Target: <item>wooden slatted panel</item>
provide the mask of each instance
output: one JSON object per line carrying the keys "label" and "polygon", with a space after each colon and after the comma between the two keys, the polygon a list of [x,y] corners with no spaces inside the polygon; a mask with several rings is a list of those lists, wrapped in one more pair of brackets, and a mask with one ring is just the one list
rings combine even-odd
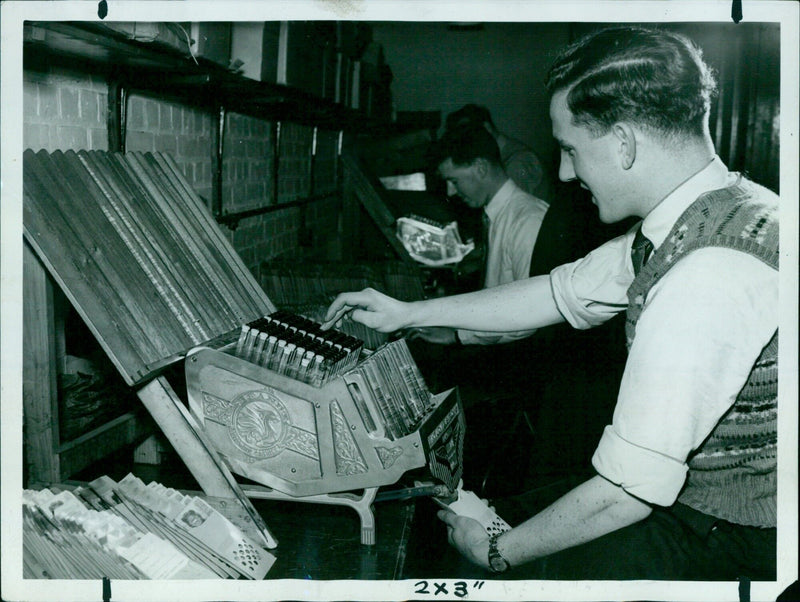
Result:
{"label": "wooden slatted panel", "polygon": [[375,224],[383,234],[387,242],[395,251],[400,259],[410,263],[414,262],[401,242],[396,235],[396,217],[389,208],[385,199],[380,195],[383,188],[379,181],[369,177],[360,164],[357,158],[347,153],[343,153],[342,158],[345,174],[345,187],[354,193]]}
{"label": "wooden slatted panel", "polygon": [[168,364],[181,359],[187,350],[222,336],[275,309],[174,162],[166,155],[146,153],[121,154],[96,151],[24,152],[24,230],[28,240],[129,385],[140,383]]}

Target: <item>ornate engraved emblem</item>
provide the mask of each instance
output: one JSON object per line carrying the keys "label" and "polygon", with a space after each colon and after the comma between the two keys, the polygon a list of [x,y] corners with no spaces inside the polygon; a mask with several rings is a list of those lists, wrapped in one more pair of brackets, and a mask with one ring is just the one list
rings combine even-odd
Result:
{"label": "ornate engraved emblem", "polygon": [[345,417],[338,402],[334,401],[330,404],[330,408],[332,425],[336,472],[341,475],[350,475],[363,473],[367,471],[368,467],[349,428]]}
{"label": "ornate engraved emblem", "polygon": [[315,435],[292,424],[290,413],[282,401],[269,389],[243,392],[230,401],[203,392],[205,417],[226,427],[231,440],[238,449],[245,454],[250,462],[273,457],[288,449],[316,460],[320,459]]}
{"label": "ornate engraved emblem", "polygon": [[250,455],[262,458],[273,457],[282,451],[288,430],[291,425],[289,414],[285,407],[274,395],[264,390],[247,392],[236,397],[233,401],[235,408],[231,417],[230,428],[230,433],[233,440],[238,447]]}
{"label": "ornate engraved emblem", "polygon": [[382,462],[383,468],[387,469],[394,465],[397,459],[403,455],[403,448],[398,446],[390,448],[382,447],[375,447],[381,462]]}
{"label": "ornate engraved emblem", "polygon": [[231,405],[228,401],[203,392],[203,411],[206,418],[222,424],[228,424],[230,421],[230,417],[233,409]]}

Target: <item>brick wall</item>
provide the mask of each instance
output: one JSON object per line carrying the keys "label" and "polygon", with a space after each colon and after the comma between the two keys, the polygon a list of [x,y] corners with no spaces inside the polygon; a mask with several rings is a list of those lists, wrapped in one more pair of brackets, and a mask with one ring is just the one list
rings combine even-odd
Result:
{"label": "brick wall", "polygon": [[[107,84],[100,78],[75,73],[26,71],[24,82],[24,146],[36,150],[107,150]],[[173,157],[196,192],[211,206],[214,171],[212,133],[215,115],[197,108],[140,94],[131,94],[128,100],[126,150],[166,152]],[[272,258],[335,253],[341,204],[337,198],[299,208],[292,207],[241,220],[235,229],[222,228],[245,263],[257,278],[260,264]],[[222,198],[223,212],[232,213],[274,204],[273,160],[273,124],[267,121],[229,112],[225,125]],[[333,192],[336,188],[338,132],[319,130],[317,140],[317,154],[311,175],[311,149],[314,128],[286,122],[281,124],[278,202],[295,201],[313,193]]]}
{"label": "brick wall", "polygon": [[213,170],[213,148],[211,135],[213,123],[211,114],[192,107],[135,94],[128,97],[126,139],[125,147],[127,151],[154,152],[164,152],[172,156],[196,192],[208,202],[211,197]]}
{"label": "brick wall", "polygon": [[107,108],[107,87],[103,79],[68,73],[55,74],[32,72],[25,72],[23,104],[24,136],[23,140],[25,148],[50,151],[72,149],[107,150],[108,142],[106,122]]}
{"label": "brick wall", "polygon": [[283,123],[281,128],[278,197],[279,202],[293,201],[309,195],[311,191],[311,154],[313,134],[313,128],[306,126],[290,123]]}
{"label": "brick wall", "polygon": [[273,124],[266,121],[234,113],[226,114],[223,172],[223,207],[225,212],[232,213],[260,207],[266,204],[271,204],[274,177],[273,170]]}

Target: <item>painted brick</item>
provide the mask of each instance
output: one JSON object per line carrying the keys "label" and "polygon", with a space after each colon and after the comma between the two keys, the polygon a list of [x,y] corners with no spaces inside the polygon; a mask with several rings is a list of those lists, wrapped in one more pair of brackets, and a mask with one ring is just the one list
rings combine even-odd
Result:
{"label": "painted brick", "polygon": [[270,126],[269,122],[262,120],[253,120],[251,123],[251,135],[258,138],[268,138],[270,135]]}
{"label": "painted brick", "polygon": [[149,132],[133,131],[128,131],[126,135],[126,150],[130,151],[151,152],[156,150],[155,143],[155,135]]}
{"label": "painted brick", "polygon": [[177,163],[182,172],[187,180],[191,183],[194,179],[194,168],[193,164],[181,161],[180,159],[177,159]]}
{"label": "painted brick", "polygon": [[27,122],[33,120],[39,116],[39,101],[38,84],[26,81],[23,81],[23,120]]}
{"label": "painted brick", "polygon": [[197,176],[198,182],[202,182],[210,184],[212,180],[212,167],[211,163],[210,160],[197,162],[195,167]]}
{"label": "painted brick", "polygon": [[256,183],[247,183],[244,187],[244,192],[245,198],[250,199],[257,201],[259,205],[263,203],[263,188],[260,184]]}
{"label": "painted brick", "polygon": [[203,133],[210,132],[212,125],[212,121],[210,116],[203,113],[199,111],[194,111],[194,126],[193,133]]}
{"label": "painted brick", "polygon": [[48,72],[32,71],[24,71],[23,76],[24,81],[36,84],[41,83],[52,83],[53,78],[52,74]]}
{"label": "painted brick", "polygon": [[182,121],[183,133],[187,135],[193,135],[197,133],[196,128],[196,116],[194,111],[191,107],[187,107],[183,109]]}
{"label": "painted brick", "polygon": [[192,160],[187,162],[191,165],[191,169],[192,177],[190,181],[191,184],[196,187],[203,182],[202,173],[202,166],[196,161]]}
{"label": "painted brick", "polygon": [[170,104],[164,103],[159,103],[159,123],[162,130],[171,131],[174,129],[173,114],[175,109]]}
{"label": "painted brick", "polygon": [[180,132],[183,134],[192,134],[191,130],[193,123],[193,116],[189,108],[182,107],[179,109],[180,123]]}
{"label": "painted brick", "polygon": [[210,136],[206,135],[201,135],[196,138],[198,149],[198,157],[203,157],[204,160],[210,162],[214,152]]}
{"label": "painted brick", "polygon": [[160,152],[169,154],[173,156],[176,154],[178,145],[176,136],[172,133],[168,133],[166,134],[156,134],[154,142],[154,149]]}
{"label": "painted brick", "polygon": [[228,226],[222,225],[220,227],[223,233],[223,234],[228,241],[229,243],[233,244],[234,232],[235,231],[231,230]]}
{"label": "painted brick", "polygon": [[29,124],[24,128],[23,135],[23,144],[26,149],[29,148],[37,151],[42,149],[51,150],[50,141],[50,126],[41,124]]}
{"label": "painted brick", "polygon": [[250,169],[250,163],[246,160],[238,162],[236,172],[236,177],[241,180],[246,181],[249,179]]}
{"label": "painted brick", "polygon": [[57,148],[63,149],[84,150],[88,148],[88,133],[85,128],[77,126],[56,126],[54,135],[51,141]]}
{"label": "painted brick", "polygon": [[199,187],[199,183],[202,182],[201,173],[198,174],[197,163],[193,161],[187,161],[186,164],[188,168],[188,179],[193,188],[197,189]]}
{"label": "painted brick", "polygon": [[240,222],[236,229],[232,231],[232,243],[235,248],[239,249],[245,247],[247,242],[246,231],[245,232],[244,222]]}
{"label": "painted brick", "polygon": [[242,116],[234,113],[227,113],[226,118],[225,127],[227,136],[240,137],[244,135],[245,130]]}
{"label": "painted brick", "polygon": [[239,175],[240,179],[246,182],[252,181],[251,173],[254,173],[253,164],[253,160],[245,160],[240,163],[239,168]]}
{"label": "painted brick", "polygon": [[[208,168],[209,166],[210,158],[203,158],[195,161],[196,178],[200,181],[204,181],[210,184],[211,182],[211,178],[206,176],[211,173]],[[207,146],[203,147],[207,149]]]}
{"label": "painted brick", "polygon": [[256,263],[255,260],[255,255],[252,249],[248,248],[243,250],[240,254],[245,265],[250,266]]}
{"label": "painted brick", "polygon": [[134,130],[140,131],[144,130],[146,126],[145,121],[144,99],[137,96],[132,96],[128,98],[126,119],[127,119],[127,128],[129,131]]}
{"label": "painted brick", "polygon": [[222,177],[224,183],[228,183],[236,180],[235,172],[236,166],[236,161],[228,157],[223,160],[222,171]]}
{"label": "painted brick", "polygon": [[229,185],[222,185],[222,199],[223,211],[226,213],[230,213],[233,208],[233,191]]}
{"label": "painted brick", "polygon": [[60,117],[58,105],[58,88],[50,84],[41,84],[38,86],[39,92],[39,117],[41,120],[54,121],[58,120]]}
{"label": "painted brick", "polygon": [[101,118],[99,110],[99,95],[96,91],[85,89],[81,89],[79,92],[79,102],[81,117],[82,121],[89,124],[96,124],[101,123]]}
{"label": "painted brick", "polygon": [[147,99],[144,104],[146,128],[149,131],[157,131],[160,129],[159,108],[159,103],[151,99]]}
{"label": "painted brick", "polygon": [[250,139],[245,142],[245,153],[247,157],[256,157],[260,156],[261,152],[261,146],[258,141]]}
{"label": "painted brick", "polygon": [[245,141],[240,139],[231,142],[227,147],[228,152],[229,156],[241,158],[246,156],[246,145]]}
{"label": "painted brick", "polygon": [[108,132],[106,128],[92,128],[89,132],[89,145],[92,150],[108,150]]}
{"label": "painted brick", "polygon": [[97,92],[105,96],[108,90],[108,86],[105,79],[102,75],[91,75],[86,79],[81,79],[82,85],[88,85],[89,89]]}
{"label": "painted brick", "polygon": [[211,210],[212,198],[212,188],[209,186],[200,186],[196,185],[192,187],[197,191],[198,195],[203,201],[208,209]]}
{"label": "painted brick", "polygon": [[233,197],[232,201],[235,206],[240,207],[244,206],[247,198],[246,191],[244,184],[235,184],[231,189]]}
{"label": "painted brick", "polygon": [[179,136],[177,142],[177,155],[183,158],[192,158],[197,157],[203,152],[197,139],[190,136]]}
{"label": "painted brick", "polygon": [[80,121],[80,107],[79,90],[72,88],[61,88],[59,92],[60,93],[61,113],[62,118],[73,123]]}

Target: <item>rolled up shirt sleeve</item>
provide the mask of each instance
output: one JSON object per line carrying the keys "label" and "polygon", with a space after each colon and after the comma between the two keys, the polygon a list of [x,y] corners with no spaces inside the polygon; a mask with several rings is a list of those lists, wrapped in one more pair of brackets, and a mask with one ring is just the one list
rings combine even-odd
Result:
{"label": "rolled up shirt sleeve", "polygon": [[684,462],[664,455],[652,450],[639,446],[624,439],[616,432],[613,426],[609,425],[605,429],[592,460],[592,464],[597,472],[612,482],[620,486],[631,495],[651,503],[663,506],[668,506],[674,503],[685,479],[688,468]]}
{"label": "rolled up shirt sleeve", "polygon": [[557,267],[550,273],[552,293],[558,309],[568,323],[578,329],[585,329],[600,325],[628,307],[627,290],[634,279],[630,259],[630,248],[633,235],[629,233],[611,240],[577,261]]}

